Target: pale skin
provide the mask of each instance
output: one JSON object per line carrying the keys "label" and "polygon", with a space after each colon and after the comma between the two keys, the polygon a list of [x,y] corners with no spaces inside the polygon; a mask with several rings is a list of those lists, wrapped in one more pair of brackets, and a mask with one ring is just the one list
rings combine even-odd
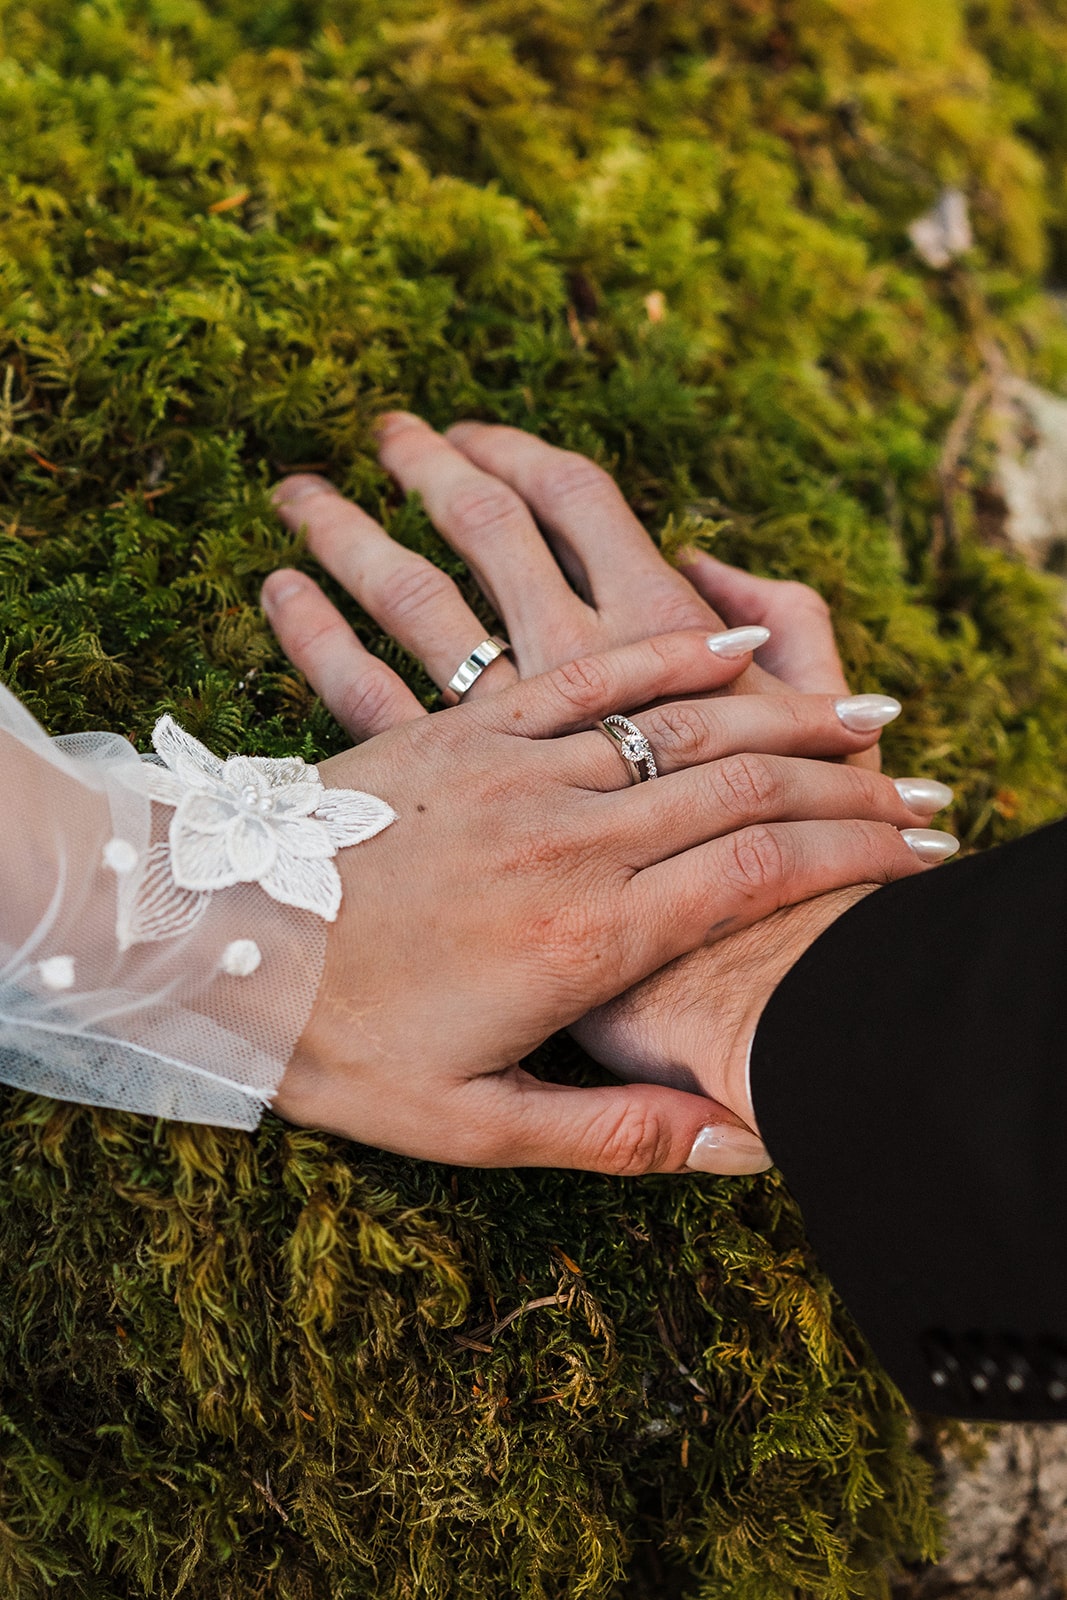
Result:
{"label": "pale skin", "polygon": [[[368,654],[311,578],[285,569],[266,581],[263,603],[283,645],[361,747],[322,765],[323,782],[381,793],[403,818],[375,840],[338,858],[347,891],[315,1014],[278,1094],[281,1114],[408,1154],[475,1165],[562,1165],[626,1174],[684,1170],[702,1129],[740,1129],[740,1151],[704,1154],[704,1168],[750,1171],[767,1164],[754,1124],[743,1068],[748,1038],[769,993],[808,942],[868,885],[926,870],[897,831],[929,822],[872,768],[878,731],[850,732],[834,709],[846,689],[825,608],[809,589],[751,578],[694,553],[682,576],[664,561],[605,473],[515,430],[465,423],[444,437],[402,413],[382,421],[381,460],[405,489],[419,489],[438,528],[468,561],[505,624],[515,652],[488,667],[461,708],[431,717],[392,671]],[[306,528],[311,550],[382,625],[422,659],[442,687],[485,631],[448,578],[401,546],[321,478],[287,478],[274,497],[285,521]],[[569,1025],[591,1054],[634,1082],[629,1088],[577,1089],[538,1082],[515,1063],[557,1028]],[[631,790],[617,750],[593,726],[608,710],[637,707],[665,778]],[[733,623],[773,627],[765,653],[790,687],[741,659],[716,661],[706,643],[723,626],[710,601]],[[650,630],[679,630],[639,646]]]}

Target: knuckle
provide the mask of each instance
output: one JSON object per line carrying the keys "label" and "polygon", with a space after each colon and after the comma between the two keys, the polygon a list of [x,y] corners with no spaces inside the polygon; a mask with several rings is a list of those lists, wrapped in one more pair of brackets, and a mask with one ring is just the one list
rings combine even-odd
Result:
{"label": "knuckle", "polygon": [[318,619],[305,622],[290,629],[286,636],[286,648],[291,655],[303,662],[319,658],[327,658],[336,650],[342,649],[351,638],[351,631],[346,622],[329,607],[329,612]]}
{"label": "knuckle", "polygon": [[444,573],[430,563],[417,559],[404,562],[391,573],[382,588],[381,603],[391,622],[408,622],[418,618],[447,598],[452,590],[451,582]]}
{"label": "knuckle", "polygon": [[780,833],[769,826],[757,824],[734,833],[725,842],[725,859],[723,865],[723,877],[730,887],[744,898],[757,898],[783,884],[790,875],[792,864]]}
{"label": "knuckle", "polygon": [[552,689],[566,706],[583,713],[591,713],[598,710],[609,696],[612,684],[610,671],[599,657],[583,657],[557,666],[549,676]]}
{"label": "knuckle", "polygon": [[856,806],[858,815],[884,816],[887,811],[899,812],[902,802],[900,796],[893,786],[890,780],[868,769],[846,766],[842,766],[838,770],[852,786],[854,798],[850,803]]}
{"label": "knuckle", "polygon": [[781,769],[773,760],[756,754],[744,753],[725,758],[709,768],[709,779],[717,802],[728,815],[739,818],[761,817],[781,806],[785,787]]}
{"label": "knuckle", "polygon": [[819,703],[813,711],[812,704],[801,695],[791,693],[787,688],[776,696],[776,710],[782,720],[787,737],[801,742],[810,737],[813,731],[822,733],[824,727],[827,710],[826,702]]}
{"label": "knuckle", "polygon": [[707,759],[708,751],[715,748],[714,731],[715,715],[698,709],[693,703],[684,703],[656,708],[642,715],[641,719],[648,739],[658,757],[667,758],[680,767],[690,766]]}
{"label": "knuckle", "polygon": [[685,660],[684,654],[680,652],[677,633],[667,633],[647,639],[644,643],[644,649],[654,658],[658,668],[673,676],[677,674],[679,667]]}
{"label": "knuckle", "polygon": [[651,586],[642,593],[648,627],[662,633],[667,633],[708,626],[713,616],[712,611],[683,578],[669,584]]}
{"label": "knuckle", "polygon": [[668,1167],[671,1155],[671,1140],[668,1127],[650,1106],[637,1100],[609,1113],[594,1131],[596,1164],[619,1176],[639,1176]]}
{"label": "knuckle", "polygon": [[490,533],[511,526],[522,510],[522,503],[514,492],[496,481],[490,480],[465,485],[454,492],[448,501],[448,511],[451,519],[466,531],[473,533]]}
{"label": "knuckle", "polygon": [[384,728],[392,719],[391,715],[394,686],[386,670],[372,668],[356,677],[348,679],[331,708],[342,726],[355,733]]}
{"label": "knuckle", "polygon": [[616,487],[606,472],[587,458],[573,452],[561,452],[543,470],[543,479],[541,487],[541,499],[550,511],[565,511],[577,502],[584,504],[609,498],[614,499]]}
{"label": "knuckle", "polygon": [[819,620],[829,625],[831,613],[829,605],[820,593],[810,586],[799,581],[789,580],[783,584],[780,594],[781,601],[794,611],[801,610],[812,620]]}
{"label": "knuckle", "polygon": [[898,830],[888,823],[868,823],[859,825],[862,830],[862,854],[865,865],[863,869],[868,881],[887,884],[913,868],[916,858],[901,838]]}

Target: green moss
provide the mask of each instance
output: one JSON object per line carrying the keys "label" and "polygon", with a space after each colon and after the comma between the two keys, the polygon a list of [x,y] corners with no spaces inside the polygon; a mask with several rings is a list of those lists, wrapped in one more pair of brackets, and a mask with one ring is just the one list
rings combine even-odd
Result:
{"label": "green moss", "polygon": [[[283,469],[314,464],[451,567],[416,503],[401,503],[374,463],[368,423],[386,405],[410,405],[442,425],[461,413],[508,420],[594,454],[614,469],[648,525],[709,539],[726,558],[815,582],[832,602],[855,684],[900,693],[907,712],[885,741],[893,770],[936,773],[958,784],[957,825],[975,846],[1006,838],[1063,810],[1067,707],[1057,587],[980,542],[970,504],[981,463],[966,462],[948,538],[936,470],[944,434],[990,340],[1040,382],[1067,384],[1067,333],[1040,277],[1065,249],[1063,10],[1059,0],[798,0],[365,0],[86,0],[0,0],[0,671],[53,729],[116,726],[140,741],[164,709],[216,747],[324,755],[342,736],[276,651],[255,601],[263,574],[302,553],[270,515],[265,487]],[[187,1600],[533,1600],[682,1595],[738,1600],[885,1595],[891,1560],[933,1547],[928,1476],[907,1443],[907,1416],[819,1275],[779,1179],[620,1182],[568,1174],[467,1173],[411,1164],[268,1121],[255,1137],[163,1125],[6,1094],[0,1136],[0,1590],[14,1600],[187,1596]],[[940,276],[916,262],[903,228],[951,180],[972,192],[980,244],[969,261]],[[358,617],[360,632],[430,698],[427,680]],[[591,1070],[559,1043],[543,1056],[550,1071]]]}

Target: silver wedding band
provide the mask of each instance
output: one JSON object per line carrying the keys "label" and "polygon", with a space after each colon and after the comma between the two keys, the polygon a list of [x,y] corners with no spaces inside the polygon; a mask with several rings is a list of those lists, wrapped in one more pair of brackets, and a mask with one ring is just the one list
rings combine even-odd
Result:
{"label": "silver wedding band", "polygon": [[448,683],[447,687],[461,697],[470,689],[487,666],[504,653],[510,651],[510,644],[494,635],[482,641],[464,660]]}
{"label": "silver wedding band", "polygon": [[598,723],[598,728],[611,739],[619,751],[629,771],[632,784],[657,778],[658,771],[654,755],[648,741],[637,725],[624,716],[614,713]]}

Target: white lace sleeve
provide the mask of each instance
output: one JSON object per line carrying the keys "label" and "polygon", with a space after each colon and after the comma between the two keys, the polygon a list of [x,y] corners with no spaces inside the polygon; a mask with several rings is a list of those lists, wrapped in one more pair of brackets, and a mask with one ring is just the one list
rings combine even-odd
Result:
{"label": "white lace sleeve", "polygon": [[374,835],[395,819],[391,808],[372,795],[322,787],[317,770],[298,759],[217,758],[166,717],[156,726],[156,757],[145,760],[120,736],[99,732],[51,739],[9,692],[0,685],[0,1081],[41,1094],[169,1118],[251,1129],[276,1089],[311,1010],[324,963],[327,922],[335,920],[342,895],[335,853]]}

